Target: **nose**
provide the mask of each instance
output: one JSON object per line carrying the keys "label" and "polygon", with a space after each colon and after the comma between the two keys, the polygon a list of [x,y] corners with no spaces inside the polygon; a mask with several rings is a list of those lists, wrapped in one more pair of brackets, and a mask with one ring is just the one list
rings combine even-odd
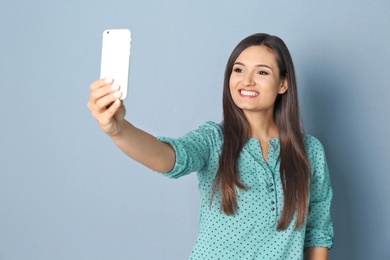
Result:
{"label": "nose", "polygon": [[247,86],[251,86],[254,85],[254,81],[252,75],[249,73],[248,73],[244,75],[243,82],[242,80],[243,85]]}

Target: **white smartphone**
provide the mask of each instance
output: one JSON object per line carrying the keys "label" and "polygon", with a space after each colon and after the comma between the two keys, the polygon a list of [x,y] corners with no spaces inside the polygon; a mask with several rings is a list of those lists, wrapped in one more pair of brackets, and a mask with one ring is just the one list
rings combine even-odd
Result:
{"label": "white smartphone", "polygon": [[131,39],[131,34],[130,30],[126,29],[110,29],[103,32],[102,48],[101,65],[100,78],[110,78],[114,79],[114,84],[118,84],[122,93],[122,100],[127,97],[128,87],[129,69],[130,61]]}

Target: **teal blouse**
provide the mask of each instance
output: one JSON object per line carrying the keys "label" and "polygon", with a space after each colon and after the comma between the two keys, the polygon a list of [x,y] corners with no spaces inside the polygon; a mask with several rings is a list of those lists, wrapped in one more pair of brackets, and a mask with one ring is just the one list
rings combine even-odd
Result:
{"label": "teal blouse", "polygon": [[250,188],[246,190],[237,190],[239,208],[235,215],[229,216],[221,212],[220,195],[216,194],[210,206],[210,201],[213,183],[216,173],[223,140],[221,125],[211,122],[207,122],[195,130],[178,139],[158,137],[160,141],[168,143],[172,146],[176,154],[176,160],[173,170],[162,175],[172,178],[178,178],[193,172],[197,172],[201,201],[199,229],[198,237],[189,258],[194,260],[225,259],[303,259],[303,248],[314,246],[331,248],[333,244],[333,227],[330,215],[330,206],[332,198],[332,190],[330,184],[329,173],[323,146],[315,137],[305,135],[304,140],[312,171],[312,183],[310,195],[309,212],[305,225],[298,230],[294,230],[295,216],[286,230],[280,231],[276,230],[283,206],[283,192],[280,179],[278,158],[280,150],[278,137],[269,141],[268,163],[263,159],[259,142],[255,138],[250,138],[243,148],[238,160],[238,168],[242,183]]}

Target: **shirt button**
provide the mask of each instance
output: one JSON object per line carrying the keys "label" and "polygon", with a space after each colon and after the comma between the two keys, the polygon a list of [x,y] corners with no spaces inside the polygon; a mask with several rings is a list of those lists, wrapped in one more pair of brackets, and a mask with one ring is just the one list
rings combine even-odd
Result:
{"label": "shirt button", "polygon": [[271,204],[274,204],[276,202],[272,201],[271,200]]}
{"label": "shirt button", "polygon": [[272,188],[271,187],[270,192],[273,192],[275,190]]}
{"label": "shirt button", "polygon": [[273,185],[273,183],[270,183],[269,186],[272,187]]}
{"label": "shirt button", "polygon": [[276,209],[272,207],[271,210],[272,211],[274,211]]}

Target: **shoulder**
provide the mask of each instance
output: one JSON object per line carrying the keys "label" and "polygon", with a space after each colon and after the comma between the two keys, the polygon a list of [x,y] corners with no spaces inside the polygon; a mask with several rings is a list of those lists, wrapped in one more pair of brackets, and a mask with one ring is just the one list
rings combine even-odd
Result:
{"label": "shoulder", "polygon": [[329,171],[325,151],[324,147],[320,141],[316,138],[310,135],[305,135],[304,139],[304,143],[306,147],[306,150],[310,165],[312,170],[314,187],[319,186],[315,183],[319,182],[321,183],[325,181],[329,186]]}
{"label": "shoulder", "polygon": [[188,132],[184,135],[178,138],[157,137],[160,141],[172,143],[173,142],[179,142],[183,144],[187,144],[194,145],[194,144],[207,146],[210,147],[215,147],[213,146],[219,147],[222,142],[222,129],[219,123],[211,122],[206,122],[202,124],[197,128]]}
{"label": "shoulder", "polygon": [[218,124],[214,122],[209,121],[202,124],[197,128],[188,132],[184,135],[178,138],[173,138],[161,136],[156,137],[161,141],[166,142],[169,140],[173,140],[183,142],[189,141],[216,140],[221,140],[222,138],[222,130],[220,124]]}
{"label": "shoulder", "polygon": [[199,126],[200,129],[206,129],[214,131],[222,131],[221,124],[211,121],[208,121]]}
{"label": "shoulder", "polygon": [[320,140],[315,137],[311,135],[305,134],[303,140],[305,147],[308,153],[309,152],[320,152],[324,151],[324,147]]}
{"label": "shoulder", "polygon": [[314,164],[323,163],[326,161],[325,150],[323,145],[320,141],[320,140],[313,136],[306,134],[305,134],[303,139],[307,154],[309,160],[312,165]]}
{"label": "shoulder", "polygon": [[222,140],[222,130],[221,125],[215,122],[209,121],[206,122],[199,126],[200,127],[196,130],[195,131],[212,138],[218,140]]}

